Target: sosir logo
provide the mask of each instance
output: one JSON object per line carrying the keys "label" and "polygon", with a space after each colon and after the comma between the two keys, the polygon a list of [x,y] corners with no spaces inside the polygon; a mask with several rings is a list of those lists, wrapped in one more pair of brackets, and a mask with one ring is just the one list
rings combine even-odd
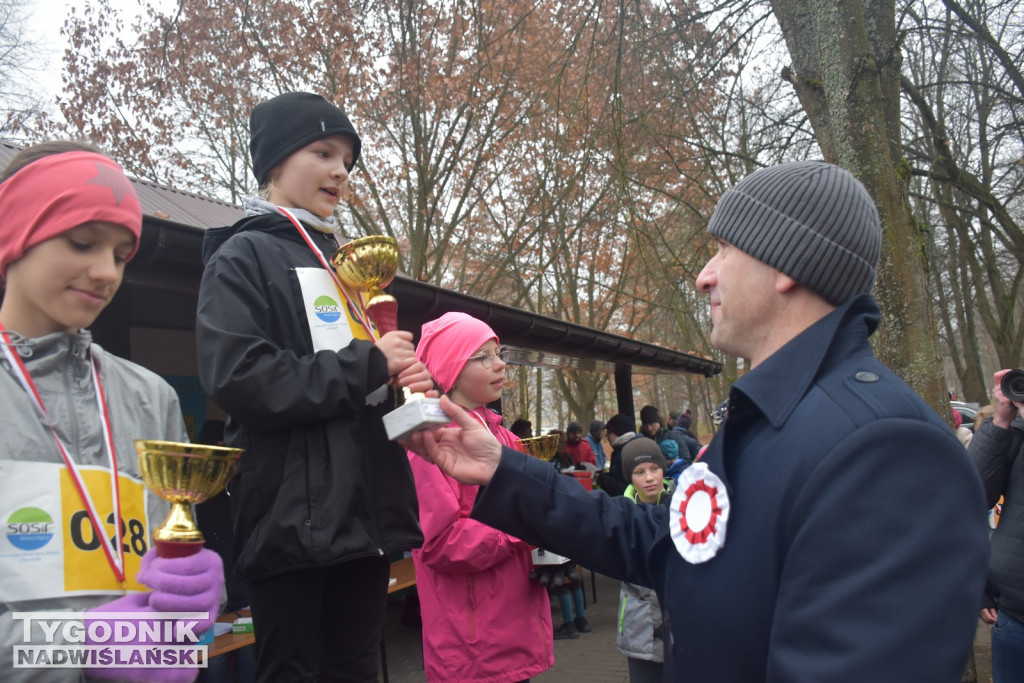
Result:
{"label": "sosir logo", "polygon": [[53,537],[54,525],[52,518],[43,510],[35,507],[25,507],[13,512],[7,520],[6,535],[11,544],[22,550],[29,551],[36,550],[48,544]]}
{"label": "sosir logo", "polygon": [[341,312],[338,302],[325,294],[316,298],[314,302],[314,310],[317,317],[323,321],[330,323],[337,322],[341,316]]}

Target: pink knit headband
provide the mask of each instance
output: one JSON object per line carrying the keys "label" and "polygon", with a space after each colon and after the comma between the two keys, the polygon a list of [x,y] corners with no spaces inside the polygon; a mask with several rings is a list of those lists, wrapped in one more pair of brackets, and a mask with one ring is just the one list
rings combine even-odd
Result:
{"label": "pink knit headband", "polygon": [[142,224],[141,209],[138,198],[130,182],[116,163],[103,155],[85,151],[73,151],[41,158],[20,169],[0,185],[0,211],[4,217],[0,224],[0,277],[6,276],[7,267],[22,257],[30,248],[77,226],[91,222],[108,222],[125,227],[134,235],[135,243],[129,259],[134,255],[138,247]]}

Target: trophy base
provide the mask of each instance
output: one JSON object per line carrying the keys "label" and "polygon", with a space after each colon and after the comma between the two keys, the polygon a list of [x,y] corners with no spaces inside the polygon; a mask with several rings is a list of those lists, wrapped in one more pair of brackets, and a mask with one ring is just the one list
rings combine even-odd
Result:
{"label": "trophy base", "polygon": [[204,547],[204,541],[191,542],[171,541],[156,539],[154,542],[158,557],[167,558],[174,558],[191,556],[199,552]]}
{"label": "trophy base", "polygon": [[397,440],[402,439],[418,431],[442,427],[450,423],[451,419],[444,413],[440,406],[439,398],[416,398],[383,416],[383,421],[387,435],[390,440]]}
{"label": "trophy base", "polygon": [[565,557],[543,549],[536,548],[531,551],[532,564],[536,566],[551,565],[561,565],[570,561],[570,558]]}

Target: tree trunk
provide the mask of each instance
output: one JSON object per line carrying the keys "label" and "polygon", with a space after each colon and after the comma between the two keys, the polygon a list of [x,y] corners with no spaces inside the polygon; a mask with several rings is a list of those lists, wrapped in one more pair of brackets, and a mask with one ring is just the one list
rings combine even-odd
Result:
{"label": "tree trunk", "polygon": [[907,193],[908,174],[902,156],[899,128],[899,71],[902,58],[897,44],[893,0],[772,0],[772,6],[780,24],[794,64],[782,74],[792,84],[810,120],[824,158],[849,170],[862,182],[876,202],[883,228],[883,250],[874,294],[884,319],[873,340],[877,355],[942,415],[950,415],[942,369],[922,238],[911,213]]}

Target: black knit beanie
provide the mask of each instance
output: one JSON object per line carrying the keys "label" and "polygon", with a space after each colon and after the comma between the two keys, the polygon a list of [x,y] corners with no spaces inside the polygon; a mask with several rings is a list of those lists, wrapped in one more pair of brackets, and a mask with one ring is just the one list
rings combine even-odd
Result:
{"label": "black knit beanie", "polygon": [[349,170],[353,168],[361,153],[361,141],[352,124],[343,112],[320,95],[303,92],[289,92],[260,103],[253,108],[250,118],[250,149],[254,173],[260,187],[264,186],[271,170],[295,151],[319,139],[338,134],[349,136],[352,140],[354,155]]}
{"label": "black knit beanie", "polygon": [[630,417],[622,413],[619,413],[608,420],[605,426],[608,432],[618,437],[631,432],[635,432],[636,426],[634,420]]}
{"label": "black knit beanie", "polygon": [[645,405],[640,412],[640,422],[642,425],[646,425],[654,423],[660,423],[661,421],[660,415],[656,407],[649,405]]}
{"label": "black knit beanie", "polygon": [[863,185],[850,173],[835,165],[818,161],[800,161],[758,170],[725,193],[715,209],[707,229],[709,233],[787,275],[836,306],[858,294],[869,293],[872,288],[881,248],[882,231],[875,204]]}
{"label": "black knit beanie", "polygon": [[628,483],[631,479],[632,473],[635,467],[644,462],[653,462],[660,467],[663,471],[667,470],[667,462],[659,446],[654,440],[644,437],[636,437],[624,445],[622,452],[622,466],[624,478]]}

